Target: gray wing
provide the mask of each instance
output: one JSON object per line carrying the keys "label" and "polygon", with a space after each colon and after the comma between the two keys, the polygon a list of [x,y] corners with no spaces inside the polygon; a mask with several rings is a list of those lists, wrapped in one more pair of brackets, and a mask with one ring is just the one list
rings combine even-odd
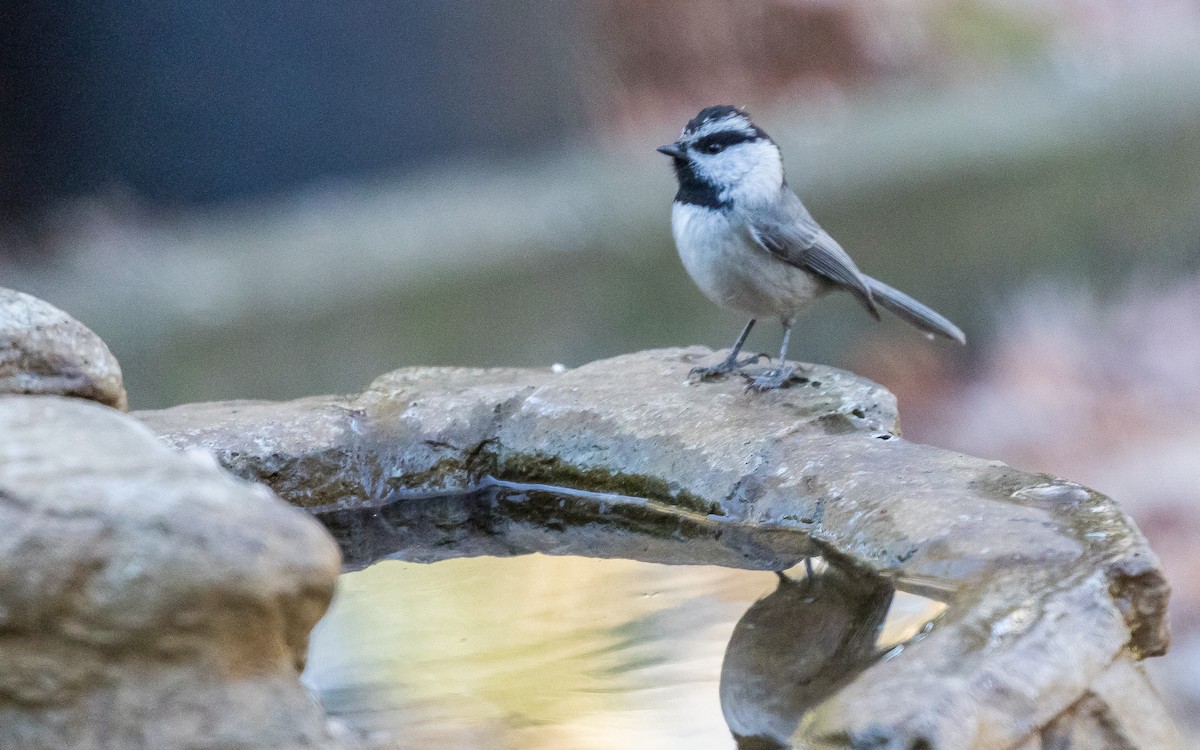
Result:
{"label": "gray wing", "polygon": [[850,291],[877,320],[880,316],[870,286],[851,258],[837,242],[817,224],[797,197],[785,185],[780,209],[773,213],[760,214],[758,218],[747,221],[748,229],[755,242],[772,255],[788,264],[814,273]]}

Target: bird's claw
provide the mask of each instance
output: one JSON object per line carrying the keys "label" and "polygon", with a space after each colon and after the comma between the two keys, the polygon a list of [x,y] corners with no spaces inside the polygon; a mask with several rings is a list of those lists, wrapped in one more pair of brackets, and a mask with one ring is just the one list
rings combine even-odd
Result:
{"label": "bird's claw", "polygon": [[754,377],[746,375],[748,382],[746,390],[750,391],[763,392],[780,388],[787,384],[796,371],[796,366],[789,364],[781,364],[780,366]]}
{"label": "bird's claw", "polygon": [[765,358],[770,361],[769,355],[759,353],[740,359],[728,359],[714,366],[692,368],[689,372],[689,378],[696,377],[701,381],[703,381],[722,376],[758,362]]}

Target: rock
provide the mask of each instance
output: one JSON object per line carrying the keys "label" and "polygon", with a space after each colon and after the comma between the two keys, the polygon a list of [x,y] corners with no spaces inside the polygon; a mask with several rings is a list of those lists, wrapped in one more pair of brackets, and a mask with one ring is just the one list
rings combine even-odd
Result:
{"label": "rock", "polygon": [[47,302],[21,292],[0,288],[0,394],[60,395],[92,400],[122,410],[127,410],[127,399],[118,362],[101,339],[81,323]]}
{"label": "rock", "polygon": [[1181,747],[1181,740],[1154,689],[1141,666],[1129,659],[1119,659],[1098,678],[1083,698],[1041,731],[1042,748],[1087,748],[1097,750],[1122,750],[1126,748],[1166,748]]}
{"label": "rock", "polygon": [[162,444],[138,421],[95,404],[53,396],[0,396],[0,577],[0,747],[24,750],[283,748],[331,750],[345,746],[330,737],[322,711],[299,682],[309,632],[330,601],[340,564],[337,549],[321,527],[262,488],[230,477],[203,451],[178,452]]}
{"label": "rock", "polygon": [[725,719],[741,750],[789,749],[791,738],[803,716],[883,655],[876,647],[895,589],[883,578],[851,576],[832,566],[812,577],[794,580],[781,574],[777,590],[755,603],[738,621],[725,652],[720,679],[720,700]]}
{"label": "rock", "polygon": [[929,637],[907,646],[900,657],[871,664],[857,678],[814,707],[791,740],[797,747],[1014,748],[1029,742],[1086,698],[1120,661],[1164,653],[1168,642],[1164,616],[1169,588],[1140,532],[1113,501],[1078,484],[900,439],[894,398],[882,388],[851,374],[818,365],[787,390],[748,394],[739,379],[685,386],[689,368],[718,355],[695,348],[635,353],[557,374],[546,371],[405,370],[382,377],[361,396],[280,403],[194,405],[136,415],[177,447],[204,447],[243,477],[267,482],[285,499],[310,509],[331,529],[352,567],[390,556],[422,561],[466,554],[568,553],[781,570],[817,553],[856,575],[885,577],[901,589],[946,601],[950,605]]}

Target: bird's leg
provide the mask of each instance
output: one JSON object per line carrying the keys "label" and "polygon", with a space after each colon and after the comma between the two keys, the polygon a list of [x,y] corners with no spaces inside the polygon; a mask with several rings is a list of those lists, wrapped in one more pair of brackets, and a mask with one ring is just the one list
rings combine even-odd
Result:
{"label": "bird's leg", "polygon": [[778,366],[756,377],[750,379],[747,389],[761,392],[779,388],[786,384],[792,376],[796,369],[795,365],[789,364],[786,359],[791,330],[791,320],[787,319],[783,321],[784,331]]}
{"label": "bird's leg", "polygon": [[735,342],[729,355],[724,361],[716,365],[708,367],[697,367],[690,370],[689,377],[697,376],[701,381],[720,376],[757,362],[767,355],[757,354],[740,360],[736,359],[755,323],[755,319],[751,319],[743,329]]}

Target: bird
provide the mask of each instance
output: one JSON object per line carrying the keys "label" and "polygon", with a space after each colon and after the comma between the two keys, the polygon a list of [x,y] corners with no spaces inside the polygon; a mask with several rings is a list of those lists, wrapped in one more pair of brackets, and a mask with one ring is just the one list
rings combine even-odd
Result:
{"label": "bird", "polygon": [[750,316],[727,357],[717,365],[694,368],[688,376],[706,380],[739,371],[767,356],[762,354],[737,358],[757,319],[776,319],[784,326],[778,365],[748,380],[747,390],[767,391],[788,385],[797,367],[787,361],[788,344],[795,317],[814,301],[832,291],[848,291],[878,320],[882,307],[925,332],[966,344],[963,331],[942,315],[904,293],[861,272],[846,251],[816,221],[786,181],[780,147],[740,108],[728,104],[706,107],[687,123],[678,139],[656,149],[671,158],[678,187],[672,206],[671,222],[673,238],[684,267],[701,291],[720,306]]}

